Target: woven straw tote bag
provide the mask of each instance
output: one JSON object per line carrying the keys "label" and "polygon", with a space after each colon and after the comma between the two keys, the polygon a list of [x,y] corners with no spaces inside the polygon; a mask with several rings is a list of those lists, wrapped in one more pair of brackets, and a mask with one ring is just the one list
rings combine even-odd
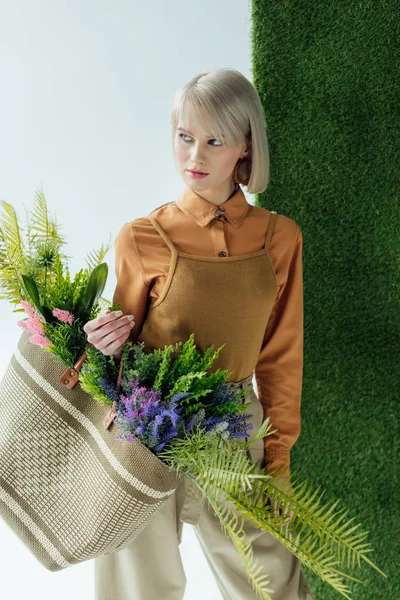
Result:
{"label": "woven straw tote bag", "polygon": [[[138,440],[131,442],[116,438],[120,432],[112,421],[115,409],[100,404],[78,386],[79,370],[87,356],[85,351],[72,369],[65,369],[65,365],[56,356],[29,342],[30,332],[23,331],[0,384],[0,515],[11,529],[48,570],[55,571],[122,549],[129,545],[145,527],[153,513],[173,494],[181,481],[181,476],[171,470]],[[121,361],[117,387],[118,392],[122,373]]]}

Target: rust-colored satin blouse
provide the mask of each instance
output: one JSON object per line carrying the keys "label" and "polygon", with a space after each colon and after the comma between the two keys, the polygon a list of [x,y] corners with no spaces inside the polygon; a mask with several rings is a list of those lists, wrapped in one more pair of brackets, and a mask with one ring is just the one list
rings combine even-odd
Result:
{"label": "rust-colored satin blouse", "polygon": [[[301,402],[303,367],[303,287],[302,264],[302,233],[296,222],[288,217],[278,214],[272,235],[269,251],[277,282],[278,291],[274,306],[267,325],[255,373],[258,397],[264,408],[264,419],[269,416],[277,433],[266,437],[266,459],[271,462],[268,472],[278,464],[290,467],[290,451],[300,434],[301,428],[300,406]],[[270,210],[248,204],[240,185],[229,199],[217,207],[185,185],[183,191],[175,201],[158,207],[152,214],[164,229],[179,251],[206,256],[231,256],[259,251],[263,248],[270,215]],[[135,323],[128,339],[135,342],[147,315],[148,306],[159,297],[167,278],[171,256],[170,251],[147,217],[140,217],[123,224],[115,239],[115,270],[117,281],[112,303],[119,302],[123,314],[133,314]],[[214,216],[218,208],[226,211],[222,216]]]}

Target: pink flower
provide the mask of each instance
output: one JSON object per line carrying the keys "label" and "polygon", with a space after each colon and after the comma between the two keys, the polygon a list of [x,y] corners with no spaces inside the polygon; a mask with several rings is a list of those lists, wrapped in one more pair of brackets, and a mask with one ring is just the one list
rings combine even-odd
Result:
{"label": "pink flower", "polygon": [[[43,320],[41,314],[27,301],[22,300],[21,303],[25,310],[28,315],[28,319],[19,321],[17,323],[20,327],[34,334],[30,339],[32,342],[32,337],[36,340],[35,336],[39,336],[38,339],[41,345],[43,345],[43,340],[47,340],[46,344],[51,342],[44,336]],[[33,341],[34,344],[38,342]]]}
{"label": "pink flower", "polygon": [[52,312],[55,317],[61,321],[65,323],[69,323],[70,326],[74,322],[75,316],[67,310],[63,310],[60,308],[55,308]]}
{"label": "pink flower", "polygon": [[73,314],[68,311],[56,308],[52,310],[52,314],[61,321],[70,324],[72,324],[75,318]]}
{"label": "pink flower", "polygon": [[36,334],[40,335],[44,335],[44,331],[43,327],[42,322],[41,320],[37,320],[31,319],[28,323],[29,330],[33,333]]}
{"label": "pink flower", "polygon": [[25,311],[29,317],[35,317],[38,313],[28,301],[26,301],[22,300],[20,303],[23,307],[25,310]]}
{"label": "pink flower", "polygon": [[42,347],[48,347],[51,345],[51,341],[45,336],[44,331],[42,315],[27,301],[23,300],[20,302],[28,316],[28,319],[19,321],[17,323],[21,328],[31,332],[32,334],[29,339],[31,343],[38,345]]}
{"label": "pink flower", "polygon": [[35,334],[37,334],[42,335],[44,330],[43,329],[42,321],[40,317],[41,316],[37,314],[32,317],[30,317],[25,321],[18,321],[17,323],[20,327],[29,331]]}
{"label": "pink flower", "polygon": [[34,333],[29,339],[30,342],[34,344],[38,345],[42,347],[49,347],[51,344],[50,340],[43,335],[37,334],[39,333]]}

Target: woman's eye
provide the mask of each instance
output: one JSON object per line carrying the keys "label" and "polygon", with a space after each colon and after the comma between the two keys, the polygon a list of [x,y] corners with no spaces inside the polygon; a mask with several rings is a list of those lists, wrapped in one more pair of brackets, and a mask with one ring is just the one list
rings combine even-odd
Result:
{"label": "woman's eye", "polygon": [[[190,139],[190,136],[188,136],[185,134],[182,133],[178,135],[182,138],[189,137]],[[218,140],[217,140],[214,138],[211,140],[209,141],[216,141],[218,142]],[[187,140],[182,140],[185,141]],[[221,143],[220,145],[222,145]]]}

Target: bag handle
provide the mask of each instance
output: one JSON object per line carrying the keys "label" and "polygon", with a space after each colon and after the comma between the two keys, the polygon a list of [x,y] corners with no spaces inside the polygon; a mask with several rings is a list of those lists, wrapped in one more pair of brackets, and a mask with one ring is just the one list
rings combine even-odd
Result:
{"label": "bag handle", "polygon": [[[106,430],[110,428],[114,419],[116,413],[117,405],[116,401],[113,401],[112,405],[107,412],[103,420],[104,429]],[[120,362],[116,388],[116,391],[119,392],[120,390],[120,384],[122,376],[123,370],[123,361],[121,360]]]}

